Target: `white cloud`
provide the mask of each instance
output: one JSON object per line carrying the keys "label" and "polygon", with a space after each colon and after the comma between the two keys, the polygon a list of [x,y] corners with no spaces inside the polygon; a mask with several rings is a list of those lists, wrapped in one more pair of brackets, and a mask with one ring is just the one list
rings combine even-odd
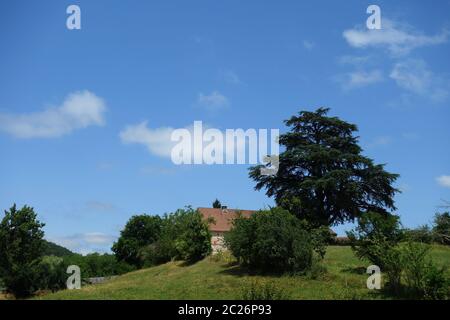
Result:
{"label": "white cloud", "polygon": [[427,97],[436,102],[443,101],[448,97],[450,88],[448,84],[430,71],[427,65],[423,60],[415,59],[408,59],[408,60],[396,63],[391,71],[390,76],[396,82],[398,86],[406,90],[415,94]]}
{"label": "white cloud", "polygon": [[229,83],[232,84],[239,85],[237,84],[242,84],[242,82],[240,78],[237,74],[237,73],[232,70],[221,70],[220,72],[220,76],[224,81]]}
{"label": "white cloud", "polygon": [[214,90],[211,94],[207,94],[199,93],[197,100],[198,105],[209,111],[216,111],[225,108],[229,106],[229,102],[227,98],[219,92]]}
{"label": "white cloud", "polygon": [[450,188],[450,175],[443,175],[441,176],[436,178],[437,183],[441,186],[445,187]]}
{"label": "white cloud", "polygon": [[10,114],[0,113],[0,130],[18,138],[48,138],[59,137],[72,132],[72,131],[94,125],[99,126],[104,125],[105,121],[103,116],[106,109],[103,99],[88,91],[81,91],[69,94],[60,106],[52,107],[39,112],[20,114]]}
{"label": "white cloud", "polygon": [[147,127],[147,120],[139,124],[127,126],[124,130],[121,131],[119,135],[122,142],[128,144],[136,143],[145,145],[149,151],[153,154],[164,157],[171,157],[171,151],[175,143],[171,141],[171,134],[174,129],[170,127],[164,127],[152,129]]}
{"label": "white cloud", "polygon": [[359,27],[343,31],[343,36],[351,47],[359,48],[378,47],[387,49],[392,55],[402,55],[407,54],[412,50],[419,47],[441,44],[447,42],[450,32],[445,29],[438,34],[430,36],[431,35],[426,35],[422,32],[405,23],[400,23],[383,17],[382,22],[382,30],[370,30],[364,27]]}
{"label": "white cloud", "polygon": [[339,57],[338,62],[343,65],[352,65],[356,67],[361,67],[368,64],[370,62],[371,58],[368,56],[356,56],[347,55]]}
{"label": "white cloud", "polygon": [[304,48],[308,50],[312,50],[315,46],[315,43],[311,42],[313,41],[303,40],[303,44]]}
{"label": "white cloud", "polygon": [[388,136],[377,136],[379,137],[375,137],[367,146],[369,148],[379,147],[386,146],[392,143],[392,138]]}
{"label": "white cloud", "polygon": [[90,210],[96,211],[111,212],[116,211],[116,206],[110,203],[93,200],[86,202],[86,208]]}
{"label": "white cloud", "polygon": [[381,71],[379,70],[364,71],[361,70],[357,71],[351,72],[344,74],[339,75],[334,79],[339,82],[344,90],[349,90],[363,87],[383,81],[383,75]]}
{"label": "white cloud", "polygon": [[49,239],[49,240],[70,250],[82,254],[86,254],[96,252],[109,252],[111,247],[113,243],[117,238],[117,237],[98,232],[92,232],[88,233],[80,233],[62,237],[54,237]]}

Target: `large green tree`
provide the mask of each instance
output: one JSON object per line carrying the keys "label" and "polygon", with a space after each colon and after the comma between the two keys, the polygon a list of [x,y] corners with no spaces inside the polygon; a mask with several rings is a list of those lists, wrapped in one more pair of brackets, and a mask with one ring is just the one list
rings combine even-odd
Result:
{"label": "large green tree", "polygon": [[43,253],[45,243],[43,239],[44,233],[42,229],[44,224],[37,220],[37,216],[32,207],[25,206],[18,211],[15,204],[7,211],[5,211],[5,215],[0,224],[0,276],[3,280],[8,291],[19,297],[23,297],[31,294],[37,287],[35,276],[35,267]]}
{"label": "large green tree", "polygon": [[160,236],[162,224],[162,220],[159,216],[141,215],[132,216],[122,231],[118,241],[113,244],[112,250],[119,261],[124,261],[132,265],[139,267],[141,266],[141,261],[139,257],[139,252],[141,248],[155,242]]}
{"label": "large green tree", "polygon": [[393,197],[398,190],[392,186],[399,175],[386,172],[383,164],[374,164],[373,160],[362,155],[362,150],[358,143],[357,126],[346,122],[336,117],[327,116],[329,108],[320,108],[313,112],[303,111],[284,122],[291,130],[279,137],[280,145],[285,147],[285,151],[280,154],[278,172],[274,175],[263,175],[261,171],[262,165],[250,168],[250,177],[256,181],[255,189],[259,190],[265,188],[267,195],[275,198],[277,204],[287,209],[300,218],[305,219],[316,225],[333,225],[353,220],[358,217],[364,212],[373,212],[386,213],[390,210],[395,210]]}

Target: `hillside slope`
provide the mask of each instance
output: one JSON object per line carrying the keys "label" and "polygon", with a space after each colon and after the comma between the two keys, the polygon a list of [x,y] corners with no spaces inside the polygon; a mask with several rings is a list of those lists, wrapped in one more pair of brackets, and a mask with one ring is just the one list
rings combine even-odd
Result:
{"label": "hillside slope", "polygon": [[[273,281],[294,299],[379,299],[384,297],[379,293],[366,289],[366,279],[365,268],[369,264],[362,262],[355,257],[349,247],[329,247],[324,263],[329,271],[321,280],[313,280],[305,276],[253,276],[236,266],[223,261],[214,261],[215,259],[208,258],[193,265],[185,266],[180,262],[172,262],[159,266],[141,270],[123,275],[103,284],[87,286],[80,290],[64,291],[39,297],[41,299],[237,299],[241,298],[242,288],[252,279],[261,279]],[[450,265],[450,247],[436,246],[432,253],[435,260],[441,264]]]}

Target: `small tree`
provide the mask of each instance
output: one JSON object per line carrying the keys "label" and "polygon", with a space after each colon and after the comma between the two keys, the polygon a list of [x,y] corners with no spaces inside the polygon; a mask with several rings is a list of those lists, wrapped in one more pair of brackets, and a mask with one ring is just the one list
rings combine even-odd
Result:
{"label": "small tree", "polygon": [[395,215],[380,215],[379,213],[369,212],[364,214],[359,218],[357,227],[353,230],[347,233],[348,238],[350,239],[352,248],[359,258],[366,258],[372,263],[380,267],[382,271],[387,273],[388,279],[388,283],[391,289],[397,293],[400,288],[400,283],[402,270],[401,261],[401,252],[397,246],[403,237],[403,230],[402,230],[399,217]]}
{"label": "small tree", "polygon": [[176,236],[175,246],[177,249],[179,257],[180,258],[189,262],[194,262],[202,259],[211,253],[211,234],[209,230],[207,221],[204,221],[202,215],[197,211],[189,207],[185,210],[177,211],[179,222],[181,225],[181,233]]}
{"label": "small tree", "polygon": [[37,220],[37,216],[33,208],[26,206],[19,210],[17,210],[15,203],[9,211],[5,211],[5,215],[0,224],[0,276],[3,280],[8,291],[19,297],[24,297],[33,293],[38,287],[35,277],[35,267],[43,253],[44,247],[44,243],[43,239],[44,233],[42,230],[44,224]]}
{"label": "small tree", "polygon": [[212,207],[215,208],[219,208],[219,210],[222,206],[221,203],[218,199],[214,199],[216,200],[212,203]]}

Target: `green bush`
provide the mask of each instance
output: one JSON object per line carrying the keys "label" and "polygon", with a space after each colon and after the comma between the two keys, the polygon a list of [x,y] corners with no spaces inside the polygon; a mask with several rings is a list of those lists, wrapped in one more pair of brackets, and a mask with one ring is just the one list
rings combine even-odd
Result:
{"label": "green bush", "polygon": [[36,287],[41,290],[50,290],[53,292],[65,288],[68,275],[66,274],[66,270],[63,258],[54,256],[44,256],[39,261],[36,266]]}
{"label": "green bush", "polygon": [[238,260],[238,261],[254,270],[273,272],[304,272],[310,269],[312,263],[314,246],[312,238],[309,232],[304,229],[304,224],[298,219],[285,210],[280,208],[273,208],[267,211],[261,211],[254,214],[248,218],[239,217],[234,220],[234,224],[232,230],[225,235],[225,243],[232,253]]}
{"label": "green bush", "polygon": [[246,285],[244,285],[241,291],[241,296],[239,297],[243,300],[288,300],[290,296],[286,293],[285,289],[281,287],[274,282],[270,281],[256,280],[257,279],[249,281]]}
{"label": "green bush", "polygon": [[401,288],[401,276],[402,272],[401,253],[397,246],[403,237],[403,232],[401,228],[399,217],[395,215],[389,215],[372,212],[368,212],[361,215],[358,221],[358,226],[347,234],[352,248],[358,257],[362,259],[368,259],[371,263],[380,267],[387,277],[387,285],[391,292],[398,294]]}
{"label": "green bush", "polygon": [[347,235],[350,240],[352,249],[353,249],[359,258],[366,258],[372,263],[385,270],[390,261],[398,254],[394,252],[391,252],[392,248],[398,244],[403,239],[403,232],[401,228],[399,217],[395,215],[387,215],[374,212],[369,212],[361,215],[358,220],[358,224],[356,228],[347,233]]}
{"label": "green bush", "polygon": [[429,299],[444,299],[448,298],[450,281],[446,276],[445,268],[438,268],[429,257],[429,253],[430,247],[421,243],[409,242],[401,246],[402,256],[402,264],[404,271],[404,276],[407,286],[408,291],[413,297]]}

